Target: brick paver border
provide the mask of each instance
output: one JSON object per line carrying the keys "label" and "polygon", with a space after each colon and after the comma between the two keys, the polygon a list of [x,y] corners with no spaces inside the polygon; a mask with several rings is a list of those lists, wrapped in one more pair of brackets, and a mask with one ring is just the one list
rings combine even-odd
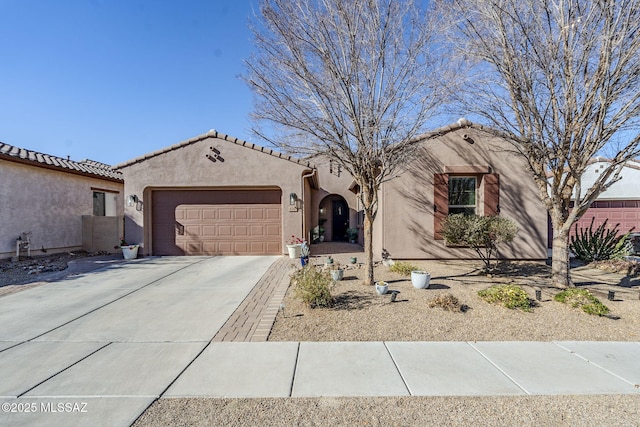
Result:
{"label": "brick paver border", "polygon": [[284,256],[272,264],[243,301],[213,338],[214,342],[230,341],[237,342],[254,342],[267,341],[268,337],[289,285],[291,267],[294,261]]}

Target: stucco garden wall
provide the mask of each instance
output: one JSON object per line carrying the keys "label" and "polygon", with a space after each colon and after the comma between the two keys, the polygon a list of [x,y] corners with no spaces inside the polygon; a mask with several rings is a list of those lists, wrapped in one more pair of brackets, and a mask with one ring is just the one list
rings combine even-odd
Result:
{"label": "stucco garden wall", "polygon": [[137,195],[141,202],[132,207],[125,206],[125,234],[128,242],[142,244],[144,254],[152,254],[151,199],[155,190],[170,189],[220,189],[231,188],[254,189],[280,189],[282,193],[282,217],[283,253],[286,252],[285,241],[292,235],[300,237],[305,236],[308,230],[303,230],[303,208],[290,210],[289,201],[289,193],[295,193],[301,200],[304,193],[302,175],[311,170],[305,165],[269,154],[270,150],[241,145],[214,135],[207,134],[132,161],[117,166],[124,176],[125,186],[124,196],[125,201],[129,195]]}
{"label": "stucco garden wall", "polygon": [[15,256],[15,240],[23,232],[32,232],[31,240],[32,256],[82,249],[83,244],[82,231],[82,215],[93,215],[93,187],[113,191],[117,198],[117,212],[122,212],[122,197],[123,184],[10,161],[0,160],[0,216],[3,222],[0,228],[0,259]]}
{"label": "stucco garden wall", "polygon": [[[446,169],[474,166],[481,166],[500,176],[500,215],[512,219],[518,224],[519,232],[514,242],[499,247],[501,257],[509,259],[546,259],[547,213],[539,199],[536,186],[528,174],[524,159],[515,154],[508,143],[476,128],[465,128],[451,132],[432,140],[424,141],[403,174],[382,186],[382,208],[378,219],[382,228],[381,239],[375,241],[374,253],[379,254],[385,248],[393,259],[435,259],[476,258],[475,253],[467,248],[454,248],[445,246],[444,240],[434,240],[434,174],[446,173]],[[478,205],[482,206],[484,196],[480,188],[478,194]],[[472,139],[463,139],[464,134]]]}

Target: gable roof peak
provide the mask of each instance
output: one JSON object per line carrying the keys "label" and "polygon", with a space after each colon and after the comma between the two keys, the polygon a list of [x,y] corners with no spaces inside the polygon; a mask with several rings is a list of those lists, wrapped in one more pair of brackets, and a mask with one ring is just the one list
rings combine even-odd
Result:
{"label": "gable roof peak", "polygon": [[119,164],[114,166],[115,169],[120,169],[146,160],[177,149],[211,138],[221,139],[237,145],[267,154],[314,170],[315,166],[305,159],[296,158],[268,148],[225,134],[221,133],[214,129],[210,129],[207,133],[199,135],[178,143]]}

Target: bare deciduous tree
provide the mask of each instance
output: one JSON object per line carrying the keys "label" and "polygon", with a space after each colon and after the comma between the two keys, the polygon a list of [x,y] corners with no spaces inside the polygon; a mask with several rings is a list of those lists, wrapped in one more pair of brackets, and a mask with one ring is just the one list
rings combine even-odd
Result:
{"label": "bare deciduous tree", "polygon": [[[549,212],[554,230],[552,257],[552,279],[555,286],[570,287],[568,238],[571,226],[579,219],[598,196],[620,178],[620,172],[626,161],[638,155],[640,98],[640,0],[448,0],[440,3],[454,13],[451,35],[472,76],[466,92],[465,105],[485,120],[499,133],[512,139],[517,150],[527,158],[530,171],[539,188],[540,197]],[[594,184],[588,188],[581,188],[581,178],[590,159],[602,150],[615,147],[610,166],[601,172]]]}
{"label": "bare deciduous tree", "polygon": [[330,157],[352,175],[360,190],[359,197],[364,213],[364,232],[367,283],[373,284],[372,226],[378,210],[378,191],[382,182],[394,176],[412,147],[412,138],[424,131],[424,125],[438,107],[441,88],[437,66],[443,58],[434,52],[433,32],[426,10],[413,1],[373,0],[263,0],[260,5],[261,16],[254,24],[255,52],[247,63],[247,81],[255,95],[254,117],[257,124],[255,132],[283,151],[296,154],[321,154]]}

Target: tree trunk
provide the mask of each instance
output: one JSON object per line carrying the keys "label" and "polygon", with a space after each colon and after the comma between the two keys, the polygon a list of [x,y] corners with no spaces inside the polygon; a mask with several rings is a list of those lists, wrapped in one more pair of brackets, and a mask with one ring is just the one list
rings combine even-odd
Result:
{"label": "tree trunk", "polygon": [[554,230],[558,230],[558,232],[554,234],[552,246],[552,285],[559,288],[566,288],[574,286],[570,277],[569,252],[568,248],[569,236],[568,230],[564,230],[563,227],[556,227],[554,224]]}
{"label": "tree trunk", "polygon": [[365,263],[365,273],[364,284],[373,286],[375,284],[374,273],[373,250],[373,219],[369,210],[365,209],[364,226],[364,241]]}

